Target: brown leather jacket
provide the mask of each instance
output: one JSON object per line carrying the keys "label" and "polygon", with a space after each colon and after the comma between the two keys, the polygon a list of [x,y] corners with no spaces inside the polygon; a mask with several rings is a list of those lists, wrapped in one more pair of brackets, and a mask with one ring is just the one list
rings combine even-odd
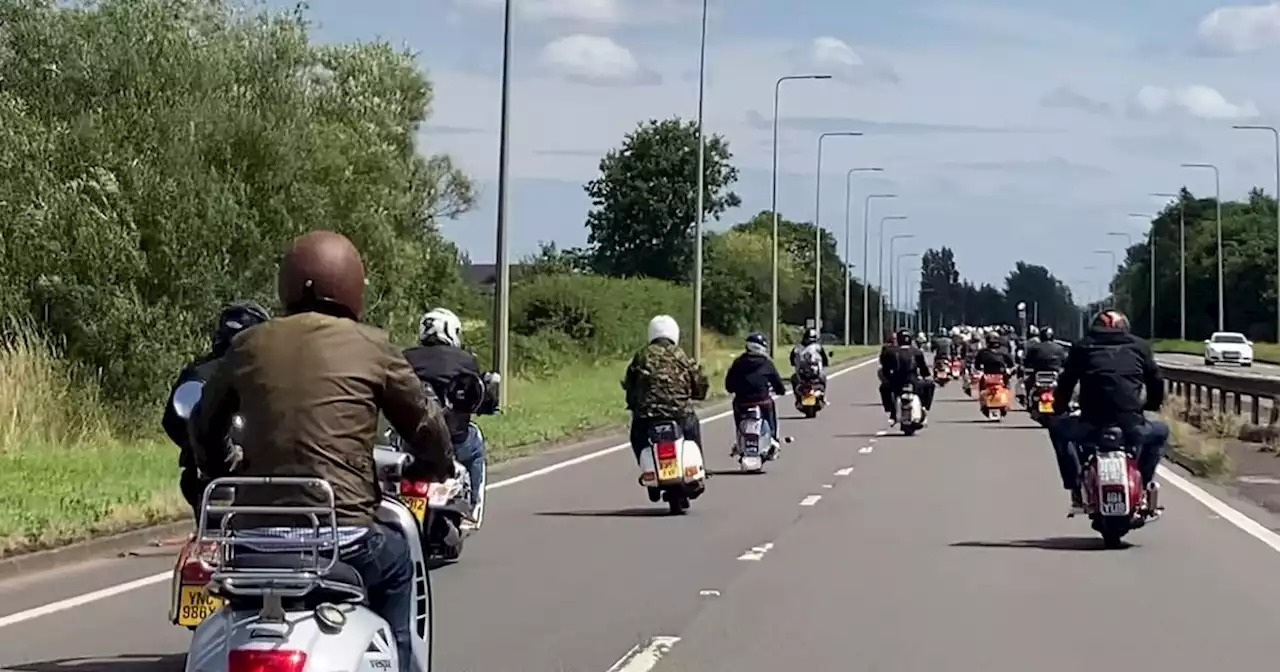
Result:
{"label": "brown leather jacket", "polygon": [[[370,526],[380,498],[372,449],[375,441],[380,410],[402,438],[415,459],[414,470],[433,475],[448,475],[452,468],[450,436],[441,405],[433,393],[420,382],[400,351],[381,330],[346,319],[308,312],[270,320],[238,334],[221,364],[207,382],[192,421],[193,452],[197,466],[212,477],[227,475],[225,437],[234,413],[244,417],[243,458],[236,475],[320,477],[328,481],[334,491],[340,525]],[[323,493],[294,486],[248,486],[236,495],[238,505],[322,506],[327,502]],[[289,524],[277,516],[261,519],[238,515],[236,527]]]}

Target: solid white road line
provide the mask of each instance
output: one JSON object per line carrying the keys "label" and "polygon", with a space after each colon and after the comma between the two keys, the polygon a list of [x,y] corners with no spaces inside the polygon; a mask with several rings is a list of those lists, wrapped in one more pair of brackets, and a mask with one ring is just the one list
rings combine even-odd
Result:
{"label": "solid white road line", "polygon": [[[0,628],[6,627],[70,609],[169,580],[172,575],[172,570],[159,573],[29,609],[6,616],[0,617]],[[577,465],[629,448],[630,443],[623,443],[549,465],[539,469],[488,484],[487,490],[494,490],[526,481]],[[874,358],[831,372],[827,378],[834,378],[876,363]],[[722,412],[700,419],[701,425],[733,415],[732,410]]]}
{"label": "solid white road line", "polygon": [[662,657],[667,654],[680,639],[679,637],[662,636],[654,637],[646,644],[637,645],[622,658],[609,668],[606,672],[648,672],[657,666]]}

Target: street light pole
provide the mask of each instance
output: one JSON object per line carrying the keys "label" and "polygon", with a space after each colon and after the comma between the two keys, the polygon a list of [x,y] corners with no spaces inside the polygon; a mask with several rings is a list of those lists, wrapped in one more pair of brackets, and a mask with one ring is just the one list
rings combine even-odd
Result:
{"label": "street light pole", "polygon": [[1220,182],[1220,170],[1216,165],[1207,163],[1186,163],[1181,166],[1187,168],[1195,168],[1210,169],[1214,172],[1217,228],[1217,264],[1218,286],[1218,331],[1225,331],[1225,308],[1224,289],[1223,256],[1222,208]]}
{"label": "street light pole", "polygon": [[[894,304],[894,314],[893,327],[896,332],[899,325],[898,314],[898,306],[901,305],[906,298],[905,293],[905,281],[900,281],[903,268],[901,264],[903,259],[920,257],[920,253],[904,253],[891,258],[891,266],[890,270],[891,280],[894,284],[894,291],[892,300]],[[901,289],[903,295],[899,297],[899,289]]]}
{"label": "street light pole", "polygon": [[777,204],[778,166],[778,128],[780,93],[781,84],[785,81],[800,80],[819,80],[832,79],[831,75],[806,74],[785,76],[778,78],[775,83],[772,137],[771,211],[772,215],[772,287],[771,310],[771,335],[770,348],[772,353],[778,341],[779,318],[779,216]]}
{"label": "street light pole", "polygon": [[1165,192],[1152,192],[1152,196],[1171,198],[1177,199],[1179,203],[1180,218],[1179,225],[1180,253],[1180,268],[1179,272],[1180,296],[1179,340],[1186,341],[1186,276],[1185,269],[1186,261],[1185,238],[1185,205],[1180,194],[1176,194]]}
{"label": "street light pole", "polygon": [[907,220],[906,216],[886,216],[881,218],[878,230],[877,286],[877,291],[880,296],[880,301],[878,301],[878,327],[883,332],[884,318],[884,259],[884,226],[886,221],[891,220]]}
{"label": "street light pole", "polygon": [[890,308],[893,314],[893,322],[896,329],[897,310],[895,300],[895,290],[896,280],[894,272],[895,266],[895,257],[894,248],[897,240],[914,238],[914,234],[899,234],[891,237],[890,241],[889,252],[890,265],[889,272],[889,301]]}
{"label": "street light pole", "polygon": [[844,231],[844,255],[846,271],[844,298],[844,344],[848,347],[851,343],[851,327],[850,322],[852,269],[854,264],[850,263],[850,237],[851,189],[852,177],[855,172],[882,172],[883,168],[875,167],[860,167],[848,169],[846,176],[845,222]]}
{"label": "street light pole", "polygon": [[[1128,250],[1132,245],[1132,235],[1126,232],[1109,232],[1106,234],[1110,237],[1122,237],[1126,239],[1126,244],[1124,257],[1127,264],[1128,256]],[[1132,297],[1130,297],[1130,304],[1127,308],[1131,311],[1133,310]]]}
{"label": "street light pole", "polygon": [[1276,302],[1277,326],[1276,339],[1280,341],[1280,130],[1273,126],[1253,125],[1234,125],[1233,129],[1244,130],[1264,130],[1272,132],[1275,142],[1275,158],[1276,190],[1274,194],[1277,205],[1277,242],[1278,246],[1277,259],[1277,297]]}
{"label": "street light pole", "polygon": [[704,108],[707,34],[708,0],[702,0],[697,117],[697,130],[698,136],[696,194],[696,217],[694,251],[695,260],[694,265],[694,315],[692,356],[696,362],[701,360],[702,305],[703,285],[703,233],[705,221],[704,205],[705,173]]}
{"label": "street light pole", "polygon": [[815,256],[814,321],[820,340],[822,332],[821,287],[822,230],[820,222],[821,210],[821,174],[823,142],[828,137],[852,137],[861,136],[862,132],[843,131],[841,132],[826,132],[819,134],[817,144],[817,153],[815,177],[815,210],[814,214],[815,244],[814,252]]}
{"label": "street light pole", "polygon": [[[510,119],[511,73],[513,49],[512,31],[513,25],[513,0],[504,0],[502,71],[501,75],[499,155],[496,214],[495,259],[496,267],[492,358],[497,372],[502,380],[509,380],[509,349],[508,345],[509,325],[509,290],[510,284],[508,238],[508,192],[510,153]],[[498,388],[499,406],[507,406],[510,384],[502,384]]]}
{"label": "street light pole", "polygon": [[[897,194],[868,194],[864,201],[863,226],[864,237],[863,244],[863,345],[869,345],[869,279],[868,262],[869,234],[869,209],[871,200],[878,198],[897,198]],[[879,324],[878,329],[883,332],[883,324]]]}

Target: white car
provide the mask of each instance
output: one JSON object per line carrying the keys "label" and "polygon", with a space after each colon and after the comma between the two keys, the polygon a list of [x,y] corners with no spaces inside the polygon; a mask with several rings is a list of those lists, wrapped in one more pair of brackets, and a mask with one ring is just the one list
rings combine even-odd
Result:
{"label": "white car", "polygon": [[1204,341],[1204,363],[1207,367],[1219,363],[1235,363],[1245,367],[1250,367],[1253,362],[1253,344],[1243,334],[1236,332],[1214,332],[1209,339]]}

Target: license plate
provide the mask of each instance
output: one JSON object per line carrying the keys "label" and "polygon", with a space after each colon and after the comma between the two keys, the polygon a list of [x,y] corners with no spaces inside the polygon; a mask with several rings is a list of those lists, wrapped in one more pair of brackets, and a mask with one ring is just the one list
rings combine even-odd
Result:
{"label": "license plate", "polygon": [[815,406],[817,401],[816,395],[810,394],[806,394],[802,400],[802,406]]}
{"label": "license plate", "polygon": [[661,461],[659,465],[659,480],[673,480],[679,478],[679,464],[676,459]]}
{"label": "license plate", "polygon": [[1124,493],[1116,490],[1110,490],[1103,493],[1103,500],[1100,506],[1101,514],[1109,516],[1124,515],[1128,513]]}
{"label": "license plate", "polygon": [[424,520],[427,508],[427,499],[423,497],[402,497],[403,502],[406,504],[415,517],[420,523]]}
{"label": "license plate", "polygon": [[1041,413],[1053,413],[1053,401],[1041,400],[1039,403],[1039,409]]}
{"label": "license plate", "polygon": [[194,627],[198,625],[222,606],[222,599],[208,594],[203,586],[183,585],[180,589],[177,624],[184,627]]}

